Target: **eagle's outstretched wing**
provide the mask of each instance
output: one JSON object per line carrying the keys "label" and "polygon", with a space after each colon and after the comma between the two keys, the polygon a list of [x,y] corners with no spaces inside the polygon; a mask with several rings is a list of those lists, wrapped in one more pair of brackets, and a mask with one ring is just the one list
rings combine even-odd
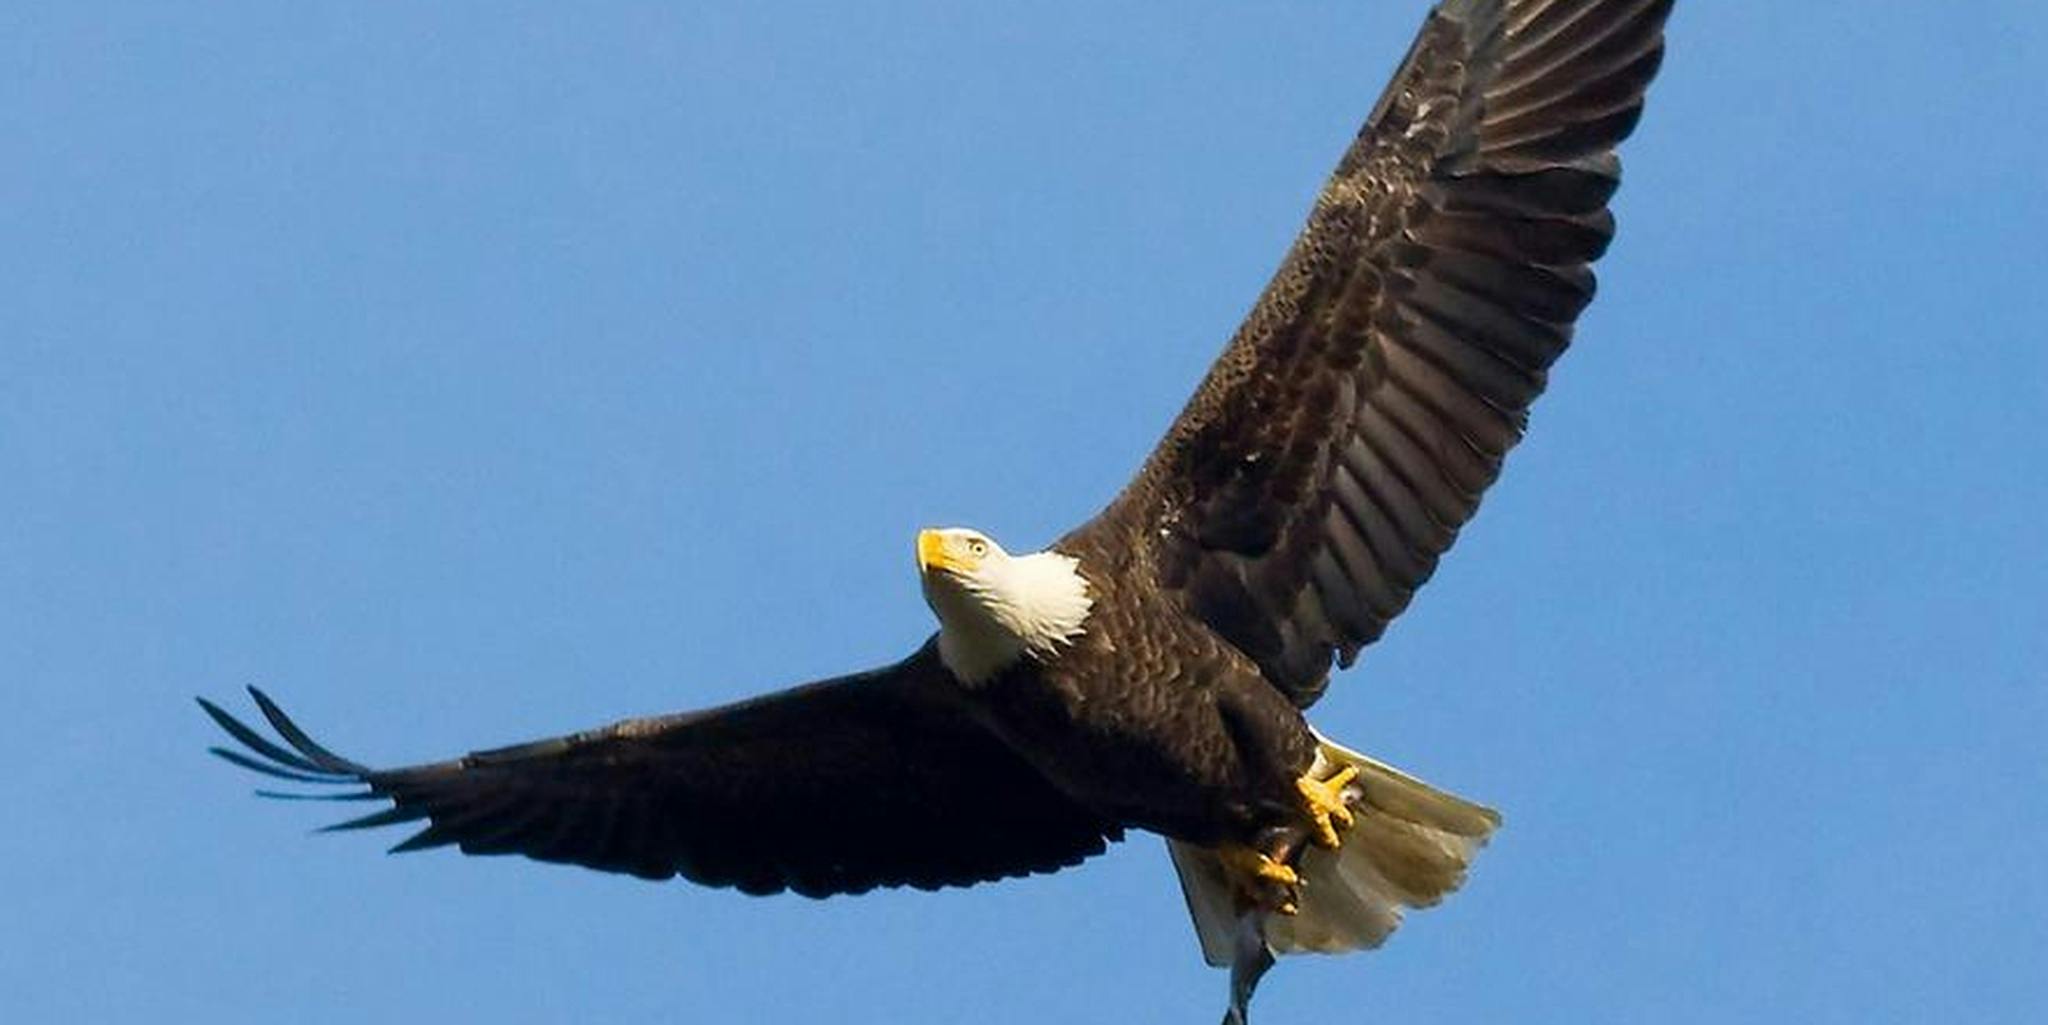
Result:
{"label": "eagle's outstretched wing", "polygon": [[1302,706],[1320,696],[1333,659],[1344,666],[1401,611],[1478,506],[1595,287],[1590,267],[1614,232],[1607,203],[1620,177],[1614,146],[1632,130],[1659,62],[1671,0],[1446,0],[1433,11],[1388,89],[1316,201],[1308,223],[1254,309],[1131,486],[1085,530],[1108,530],[1147,552],[1163,583]]}
{"label": "eagle's outstretched wing", "polygon": [[1068,800],[1010,749],[963,714],[931,644],[894,667],[816,683],[713,710],[621,722],[599,729],[406,768],[377,770],[334,755],[310,739],[268,697],[251,688],[255,702],[285,744],[271,741],[203,698],[201,707],[250,752],[215,747],[215,753],[243,767],[297,782],[363,786],[331,797],[389,800],[392,807],[330,828],[360,828],[424,820],[425,828],[393,849],[403,851],[453,844],[471,854],[512,854],[659,879],[675,876],[758,894],[790,890],[815,897],[904,884],[927,889],[1055,870],[1078,863],[1121,836],[1120,826]]}

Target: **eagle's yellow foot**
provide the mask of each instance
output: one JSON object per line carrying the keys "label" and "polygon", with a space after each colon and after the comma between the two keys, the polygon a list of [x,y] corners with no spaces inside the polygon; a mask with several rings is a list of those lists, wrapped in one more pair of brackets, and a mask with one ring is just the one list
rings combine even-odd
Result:
{"label": "eagle's yellow foot", "polygon": [[1251,847],[1221,846],[1217,851],[1226,868],[1237,877],[1258,880],[1284,886],[1299,885],[1299,875],[1288,865],[1275,861],[1263,852]]}
{"label": "eagle's yellow foot", "polygon": [[1325,780],[1319,781],[1306,774],[1296,780],[1296,786],[1314,826],[1316,842],[1327,848],[1336,849],[1342,844],[1336,826],[1350,827],[1354,820],[1354,816],[1344,798],[1343,789],[1359,774],[1356,766],[1348,766]]}
{"label": "eagle's yellow foot", "polygon": [[1224,845],[1215,849],[1239,896],[1249,904],[1289,915],[1295,914],[1298,908],[1297,895],[1300,879],[1296,871],[1286,864],[1276,861],[1264,852],[1252,847]]}

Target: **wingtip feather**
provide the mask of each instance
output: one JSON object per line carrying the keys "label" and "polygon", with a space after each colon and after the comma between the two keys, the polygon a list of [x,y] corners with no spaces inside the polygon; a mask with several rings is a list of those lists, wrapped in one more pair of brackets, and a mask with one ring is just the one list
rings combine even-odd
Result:
{"label": "wingtip feather", "polygon": [[252,685],[247,689],[267,721],[297,751],[323,770],[354,775],[364,774],[367,770],[362,766],[335,754],[313,740],[273,701],[260,689]]}
{"label": "wingtip feather", "polygon": [[424,810],[403,806],[395,806],[355,818],[317,828],[315,833],[333,833],[375,828],[416,820],[426,816]]}

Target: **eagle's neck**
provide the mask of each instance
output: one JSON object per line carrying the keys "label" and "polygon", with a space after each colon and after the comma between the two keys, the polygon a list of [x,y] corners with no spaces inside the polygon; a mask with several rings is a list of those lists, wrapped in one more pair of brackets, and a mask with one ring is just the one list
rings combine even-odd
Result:
{"label": "eagle's neck", "polygon": [[940,620],[939,655],[949,671],[966,685],[985,683],[1024,656],[1047,660],[1084,633],[1085,623],[1094,602],[1075,558],[1057,552],[1046,551],[988,562],[974,576],[957,578],[931,591],[931,603]]}

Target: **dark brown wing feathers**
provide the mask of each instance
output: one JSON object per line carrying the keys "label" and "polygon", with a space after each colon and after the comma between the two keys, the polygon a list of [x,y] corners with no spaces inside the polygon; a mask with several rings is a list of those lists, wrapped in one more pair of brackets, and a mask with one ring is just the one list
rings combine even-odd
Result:
{"label": "dark brown wing feathers", "polygon": [[1620,177],[1614,146],[1632,130],[1659,60],[1670,0],[1447,0],[1433,12],[1383,98],[1318,198],[1308,224],[1238,333],[1130,488],[1084,531],[1110,531],[1149,554],[1161,581],[1303,706],[1320,696],[1333,660],[1344,666],[1403,609],[1492,483],[1595,287],[1591,268],[1615,230],[1607,205]]}
{"label": "dark brown wing feathers", "polygon": [[[1124,553],[1303,706],[1322,693],[1332,661],[1345,665],[1399,613],[1477,508],[1595,287],[1591,268],[1614,232],[1607,205],[1620,177],[1614,146],[1632,129],[1659,61],[1670,0],[1445,0],[1433,13],[1268,288],[1141,473],[1105,512],[1079,530],[1082,550]],[[647,719],[404,769],[374,770],[321,748],[261,692],[251,692],[280,744],[203,700],[202,707],[246,750],[213,749],[232,763],[289,782],[361,787],[314,798],[392,802],[337,829],[425,823],[395,851],[454,845],[471,854],[513,853],[659,879],[677,876],[757,894],[789,890],[815,896],[899,885],[933,888],[1058,869],[1103,850],[1120,826],[1075,804],[959,709],[960,696],[929,645],[899,665],[704,712]]]}
{"label": "dark brown wing feathers", "polygon": [[241,766],[296,782],[364,785],[338,798],[390,800],[392,807],[328,828],[347,829],[425,822],[396,852],[454,844],[470,854],[514,854],[659,879],[676,876],[759,894],[790,890],[815,897],[899,885],[933,888],[1055,870],[1102,851],[1121,830],[1064,797],[1009,749],[959,712],[950,697],[951,684],[928,647],[898,666],[782,692],[722,709],[619,723],[608,727],[404,769],[374,770],[321,749],[263,694],[251,690],[261,712],[285,743],[272,742],[207,701],[200,703],[248,752],[217,748],[216,753]]}

